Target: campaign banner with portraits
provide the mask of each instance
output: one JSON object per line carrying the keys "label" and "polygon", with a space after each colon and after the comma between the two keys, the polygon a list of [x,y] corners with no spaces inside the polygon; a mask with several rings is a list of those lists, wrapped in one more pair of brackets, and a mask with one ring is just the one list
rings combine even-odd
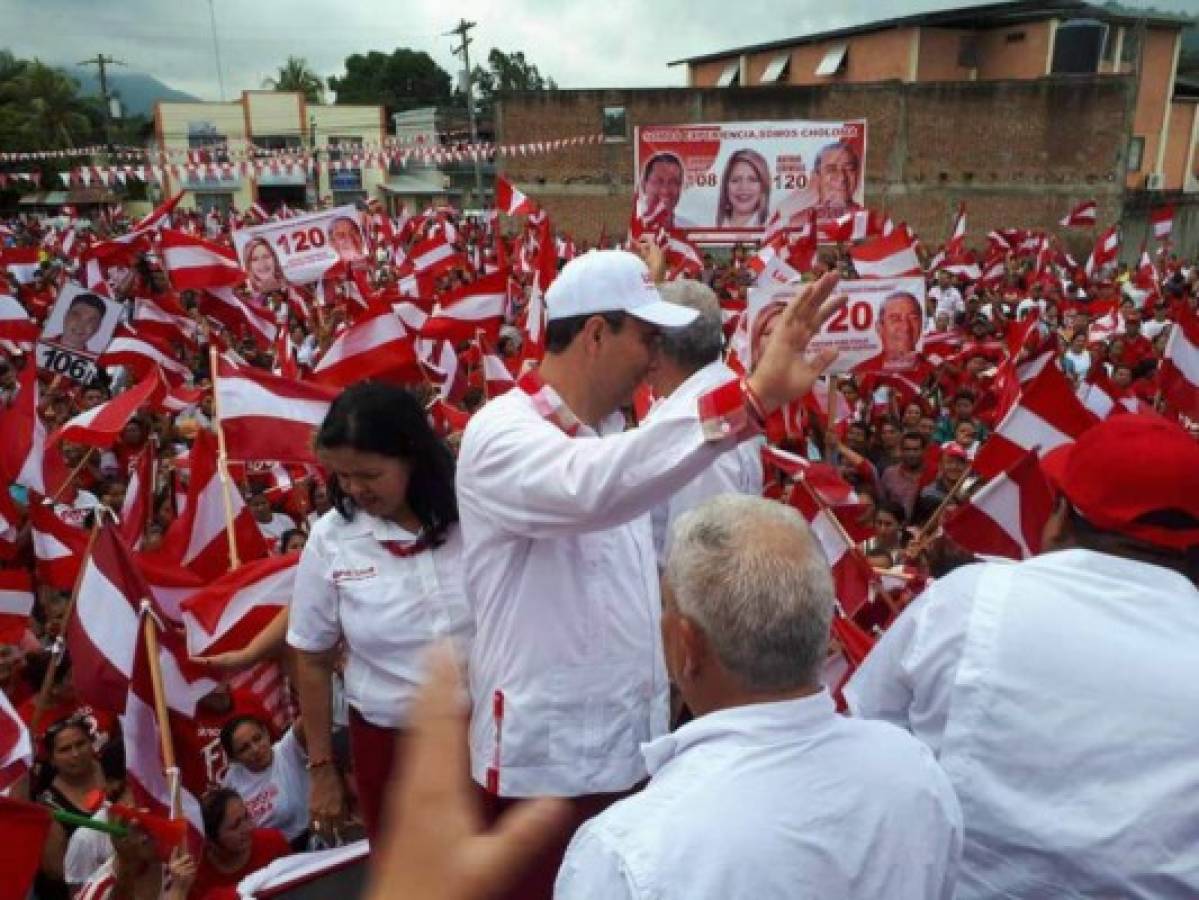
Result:
{"label": "campaign banner with portraits", "polygon": [[697,243],[724,244],[760,238],[773,217],[784,227],[802,227],[815,209],[819,221],[831,221],[864,205],[864,169],[867,127],[865,119],[838,122],[788,121],[639,126],[635,131],[635,163],[638,190],[647,211],[660,204],[666,207],[669,224]]}
{"label": "campaign banner with portraits", "polygon": [[[918,368],[925,324],[925,281],[918,276],[888,279],[862,279],[840,282],[835,291],[848,295],[848,301],[824,326],[809,344],[809,352],[831,348],[838,350],[838,356],[829,371],[833,374],[853,371],[864,372],[872,371],[902,374]],[[756,354],[786,302],[795,295],[796,286],[754,288],[749,292],[747,310],[752,353]]]}
{"label": "campaign banner with portraits", "polygon": [[36,346],[37,364],[40,369],[72,380],[81,384],[91,383],[97,373],[96,359],[109,345],[122,316],[121,304],[69,281],[62,289],[46,321]]}
{"label": "campaign banner with portraits", "polygon": [[342,261],[352,266],[367,259],[368,250],[360,213],[354,206],[346,205],[327,210],[238,230],[233,233],[234,244],[252,292],[259,295],[286,289],[289,284],[303,285],[318,281],[331,267]]}

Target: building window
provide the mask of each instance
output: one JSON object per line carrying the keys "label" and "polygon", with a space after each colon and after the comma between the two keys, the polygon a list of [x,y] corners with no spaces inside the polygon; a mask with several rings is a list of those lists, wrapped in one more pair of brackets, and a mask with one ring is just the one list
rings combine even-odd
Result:
{"label": "building window", "polygon": [[1104,37],[1101,55],[1101,62],[1111,65],[1114,61],[1116,38],[1116,29],[1108,25],[1104,25]]}
{"label": "building window", "polygon": [[789,66],[791,55],[788,51],[777,55],[769,62],[760,79],[760,84],[770,84],[789,81]]}
{"label": "building window", "polygon": [[739,60],[734,60],[726,65],[717,81],[716,86],[722,88],[727,88],[737,85],[739,78],[740,64]]}
{"label": "building window", "polygon": [[605,142],[622,142],[627,140],[627,118],[625,106],[607,106],[602,109],[602,135]]}
{"label": "building window", "polygon": [[252,140],[255,147],[262,150],[274,151],[291,150],[299,150],[302,145],[302,138],[297,135],[255,135]]}
{"label": "building window", "polygon": [[975,69],[979,67],[979,37],[974,34],[961,36],[959,43],[957,67],[968,69]]}
{"label": "building window", "polygon": [[205,215],[214,210],[223,215],[227,214],[232,206],[232,193],[204,192],[197,191],[193,194],[197,210]]}
{"label": "building window", "polygon": [[830,77],[844,71],[846,67],[848,54],[848,43],[840,42],[831,46],[827,51],[815,71],[815,75],[821,77]]}
{"label": "building window", "polygon": [[1026,33],[1023,31],[1013,31],[1015,32],[1010,32],[1005,35],[1005,43],[1010,44],[1024,42],[1026,39]]}
{"label": "building window", "polygon": [[1131,138],[1128,149],[1128,154],[1127,171],[1131,173],[1139,172],[1142,169],[1145,144],[1145,138],[1141,136],[1135,136]]}
{"label": "building window", "polygon": [[1121,66],[1135,67],[1139,58],[1140,50],[1141,33],[1139,28],[1132,28],[1124,27],[1123,32],[1123,40],[1120,60]]}
{"label": "building window", "polygon": [[[362,190],[362,173],[360,167],[345,169],[332,168],[329,173],[330,189],[336,194],[340,192],[354,192]],[[363,141],[362,137],[336,137],[330,136],[327,141],[328,160],[332,163],[340,162],[344,157],[350,158],[362,149]]]}
{"label": "building window", "polygon": [[206,121],[194,121],[188,123],[187,130],[188,146],[189,150],[200,151],[199,162],[221,164],[229,162],[227,136],[219,130],[214,123]]}

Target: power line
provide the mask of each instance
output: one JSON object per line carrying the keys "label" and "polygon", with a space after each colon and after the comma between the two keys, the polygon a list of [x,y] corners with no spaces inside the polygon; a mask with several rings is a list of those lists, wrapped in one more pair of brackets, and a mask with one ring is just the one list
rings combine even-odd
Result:
{"label": "power line", "polygon": [[81,61],[77,65],[83,66],[94,65],[98,67],[99,82],[103,111],[103,118],[105,138],[105,143],[111,155],[113,146],[111,131],[111,98],[108,90],[106,65],[115,65],[128,66],[125,62],[118,60],[113,57],[107,57],[102,53],[98,53],[96,57]]}

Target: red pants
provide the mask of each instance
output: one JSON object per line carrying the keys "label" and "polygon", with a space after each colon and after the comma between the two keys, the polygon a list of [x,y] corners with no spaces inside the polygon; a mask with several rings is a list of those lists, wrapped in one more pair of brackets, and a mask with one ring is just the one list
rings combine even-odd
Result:
{"label": "red pants", "polygon": [[[573,808],[573,816],[568,830],[538,858],[536,865],[516,888],[498,900],[552,900],[554,883],[571,838],[583,823],[602,812],[609,806],[637,792],[643,787],[643,783],[628,791],[618,793],[585,795],[568,799]],[[509,807],[522,801],[518,798],[506,798],[493,795],[476,784],[480,796],[484,819],[487,827],[492,827]]]}
{"label": "red pants", "polygon": [[399,775],[403,760],[402,748],[397,755],[398,743],[406,741],[401,730],[372,725],[350,706],[349,714],[350,749],[362,816],[368,836],[374,845],[382,831],[389,780]]}

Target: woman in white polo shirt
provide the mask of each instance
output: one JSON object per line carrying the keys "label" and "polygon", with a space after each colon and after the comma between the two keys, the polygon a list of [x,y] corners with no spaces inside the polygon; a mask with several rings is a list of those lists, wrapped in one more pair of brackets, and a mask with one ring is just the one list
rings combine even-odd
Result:
{"label": "woman in white polo shirt", "polygon": [[330,474],[329,489],[333,507],[316,523],[300,558],[286,641],[297,651],[298,689],[309,749],[311,825],[316,832],[329,837],[347,815],[344,787],[333,763],[330,726],[330,679],[341,642],[348,652],[343,679],[349,708],[351,751],[363,818],[370,836],[377,832],[382,795],[392,766],[397,735],[404,727],[413,693],[423,678],[423,656],[428,645],[439,638],[452,637],[465,655],[475,628],[463,591],[453,455],[430,427],[421,404],[405,390],[378,383],[363,383],[347,389],[334,401],[316,437],[316,450]]}

